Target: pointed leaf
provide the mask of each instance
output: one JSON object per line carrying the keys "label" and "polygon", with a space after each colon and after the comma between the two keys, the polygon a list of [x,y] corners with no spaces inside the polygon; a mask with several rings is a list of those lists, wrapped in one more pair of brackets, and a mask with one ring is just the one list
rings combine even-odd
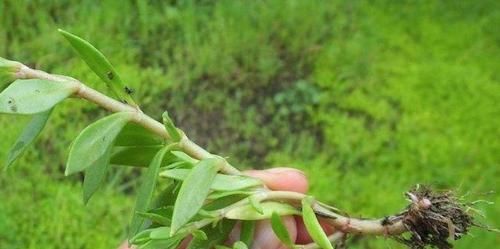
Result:
{"label": "pointed leaf", "polygon": [[110,156],[111,146],[106,150],[105,154],[96,161],[86,169],[85,168],[85,173],[83,185],[83,198],[84,204],[87,204],[89,200],[92,196],[97,190],[104,180],[107,172],[109,168],[109,164]]}
{"label": "pointed leaf", "polygon": [[128,87],[124,85],[120,77],[116,71],[106,57],[97,49],[87,41],[75,35],[63,30],[59,29],[58,31],[62,34],[71,45],[85,62],[107,85],[118,98],[122,101],[131,105],[135,105],[135,103],[131,96],[132,90]]}
{"label": "pointed leaf", "polygon": [[158,175],[162,160],[165,155],[171,148],[168,146],[160,150],[155,156],[151,162],[142,180],[142,184],[139,189],[135,207],[133,219],[132,219],[130,231],[131,231],[132,235],[136,234],[140,231],[142,227],[144,222],[144,218],[140,217],[136,212],[144,212],[148,210],[151,204],[151,202],[156,185]]}
{"label": "pointed leaf", "polygon": [[322,248],[327,249],[333,249],[332,245],[320,224],[318,220],[312,207],[313,200],[310,198],[304,198],[302,201],[302,215],[305,226],[313,241],[317,244]]}
{"label": "pointed leaf", "polygon": [[172,235],[192,218],[200,210],[210,190],[210,187],[217,173],[221,166],[221,160],[216,158],[209,158],[201,161],[194,167],[183,182],[178,195],[175,205],[172,219],[171,232]]}
{"label": "pointed leaf", "polygon": [[250,204],[238,207],[231,210],[225,214],[225,217],[229,219],[244,220],[258,220],[269,219],[272,215],[273,212],[275,212],[281,216],[288,215],[297,215],[301,213],[297,209],[292,206],[288,204],[275,202],[265,202],[261,204],[263,210],[263,214],[256,211]]}
{"label": "pointed leaf", "polygon": [[241,224],[240,241],[241,241],[246,245],[249,247],[252,247],[252,244],[255,231],[255,221],[251,220],[245,220],[247,221],[242,221]]}
{"label": "pointed leaf", "polygon": [[[211,189],[219,191],[233,191],[262,185],[262,182],[258,179],[246,176],[228,175],[221,174],[217,174],[212,184]],[[191,170],[189,169],[170,169],[161,172],[160,176],[174,179],[183,181],[188,175]]]}
{"label": "pointed leaf", "polygon": [[37,79],[29,79],[27,80],[17,80],[4,90],[0,95],[0,113],[17,114],[33,114],[47,111],[52,108],[57,104],[71,95],[76,91],[75,85],[59,82]]}
{"label": "pointed leaf", "polygon": [[294,244],[291,239],[290,235],[287,228],[286,227],[281,218],[276,212],[273,212],[271,219],[271,222],[272,228],[277,237],[279,238],[281,242],[289,248],[293,248]]}
{"label": "pointed leaf", "polygon": [[45,125],[51,113],[51,109],[50,111],[39,113],[34,115],[32,119],[25,128],[9,152],[6,163],[6,168],[10,166],[18,158],[22,155],[27,148],[31,145],[41,132]]}
{"label": "pointed leaf", "polygon": [[84,170],[95,163],[96,161],[101,160],[103,156],[105,156],[106,152],[113,144],[114,140],[126,123],[132,119],[132,114],[127,112],[120,112],[101,119],[92,124],[87,127],[78,135],[70,149],[68,161],[65,174],[68,175]]}

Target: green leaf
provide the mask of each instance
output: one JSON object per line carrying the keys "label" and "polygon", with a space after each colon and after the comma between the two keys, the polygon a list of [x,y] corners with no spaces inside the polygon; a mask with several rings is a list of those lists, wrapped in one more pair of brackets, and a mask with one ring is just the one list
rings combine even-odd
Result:
{"label": "green leaf", "polygon": [[162,145],[163,143],[162,139],[160,139],[154,134],[150,131],[145,128],[144,127],[134,123],[128,123],[122,130],[117,137],[114,144],[116,146],[147,146]]}
{"label": "green leaf", "polygon": [[84,170],[98,161],[105,155],[107,151],[113,144],[114,140],[126,123],[132,119],[132,113],[124,112],[119,112],[103,118],[88,126],[78,135],[70,149],[68,161],[65,174],[68,175]]}
{"label": "green leaf", "polygon": [[155,156],[151,162],[142,180],[142,184],[139,189],[134,211],[134,215],[131,223],[130,230],[132,234],[137,234],[142,227],[144,222],[144,218],[140,217],[136,212],[144,212],[148,210],[151,204],[151,202],[156,185],[158,173],[164,156],[171,149],[170,145],[160,150]]}
{"label": "green leaf", "polygon": [[249,201],[251,205],[258,213],[263,214],[264,214],[264,212],[262,206],[260,202],[257,198],[254,197],[256,196],[250,196],[249,199]]}
{"label": "green leaf", "polygon": [[263,210],[262,214],[256,211],[254,207],[249,204],[234,208],[225,214],[225,217],[229,219],[244,220],[258,220],[269,219],[272,215],[273,212],[275,212],[281,216],[290,215],[297,215],[301,213],[297,209],[292,206],[288,204],[275,202],[262,202],[261,205]]}
{"label": "green leaf", "polygon": [[86,169],[85,168],[85,173],[83,185],[83,198],[84,204],[87,204],[91,197],[97,190],[104,180],[107,172],[109,169],[109,165],[111,146],[106,150],[105,154],[96,161]]}
{"label": "green leaf", "polygon": [[129,240],[129,243],[136,245],[145,243],[146,242],[151,240],[150,238],[150,234],[152,229],[147,229],[142,231]]}
{"label": "green leaf", "polygon": [[42,130],[45,126],[48,119],[51,113],[51,110],[45,112],[39,113],[34,115],[32,119],[24,129],[12,148],[10,150],[7,157],[6,164],[6,169],[19,158],[34,141],[38,136]]}
{"label": "green leaf", "polygon": [[194,239],[205,240],[209,239],[208,238],[207,234],[201,230],[196,230],[191,233]]}
{"label": "green leaf", "polygon": [[159,145],[155,145],[151,146],[136,146],[114,147],[113,150],[111,160],[111,164],[116,165],[126,166],[143,167],[147,167],[153,158],[160,149],[165,146]]}
{"label": "green leaf", "polygon": [[171,232],[172,235],[192,218],[201,208],[210,190],[210,187],[217,173],[221,166],[221,160],[216,158],[208,158],[200,161],[192,170],[185,179],[180,189],[175,205],[172,219]]}
{"label": "green leaf", "polygon": [[168,227],[159,227],[151,230],[150,234],[150,238],[153,239],[166,239],[170,238],[170,228]]}
{"label": "green leaf", "polygon": [[3,58],[0,57],[0,90],[2,90],[4,86],[4,85],[9,84],[14,81],[17,77],[16,78],[16,73],[21,69],[22,65],[21,63],[14,61],[7,60]]}
{"label": "green leaf", "polygon": [[61,29],[57,30],[62,34],[88,66],[101,78],[118,98],[123,102],[133,105],[136,105],[131,96],[132,90],[128,87],[124,85],[119,75],[105,56],[97,49],[87,41],[75,35]]}
{"label": "green leaf", "polygon": [[274,211],[271,218],[271,222],[272,228],[274,232],[281,242],[289,248],[293,248],[294,247],[294,243],[293,243],[289,234],[288,230],[285,225],[282,221],[281,216],[275,212]]}
{"label": "green leaf", "polygon": [[233,244],[233,249],[248,249],[248,246],[244,243],[241,241],[239,241]]}
{"label": "green leaf", "polygon": [[240,241],[241,241],[246,245],[249,247],[252,247],[252,244],[255,231],[255,221],[251,220],[241,221]]}
{"label": "green leaf", "polygon": [[235,191],[217,191],[210,193],[208,197],[206,198],[213,200],[218,199],[229,196],[235,195],[248,196],[254,193],[253,191],[249,191],[237,190]]}
{"label": "green leaf", "polygon": [[205,227],[204,230],[209,239],[205,240],[195,238],[191,241],[187,249],[202,249],[213,248],[217,245],[224,242],[228,237],[236,222],[232,220],[223,220],[218,223],[218,225],[214,227]]}
{"label": "green leaf", "polygon": [[207,203],[203,206],[203,209],[208,211],[212,211],[227,207],[228,206],[244,199],[247,198],[247,195],[242,195],[234,194],[236,195],[232,195],[219,198],[211,201]]}
{"label": "green leaf", "polygon": [[54,107],[57,104],[71,95],[76,91],[75,85],[59,82],[37,79],[29,79],[27,80],[17,80],[4,90],[0,95],[0,113],[15,114],[33,114],[47,111]]}
{"label": "green leaf", "polygon": [[156,223],[165,226],[170,225],[173,211],[173,206],[168,206],[170,207],[163,207],[154,209],[147,212],[136,212],[139,216],[150,220],[154,223]]}
{"label": "green leaf", "polygon": [[172,120],[169,116],[167,111],[165,111],[162,116],[164,125],[166,130],[173,142],[178,142],[180,141],[182,137],[180,132],[179,131],[175,126]]}
{"label": "green leaf", "polygon": [[151,204],[152,207],[156,209],[159,208],[168,207],[172,206],[172,212],[170,212],[169,218],[173,217],[172,216],[173,208],[178,191],[179,187],[178,187],[180,184],[173,181],[169,181],[165,187],[157,194],[154,200]]}
{"label": "green leaf", "polygon": [[334,249],[330,242],[327,236],[323,230],[318,220],[312,207],[313,199],[309,197],[302,200],[302,215],[306,229],[315,243],[319,245],[321,248],[328,249]]}
{"label": "green leaf", "polygon": [[[262,185],[262,182],[258,179],[246,176],[227,175],[221,174],[217,174],[210,188],[217,191],[233,191]],[[174,179],[183,181],[188,175],[191,170],[189,169],[170,169],[161,172],[160,176]]]}

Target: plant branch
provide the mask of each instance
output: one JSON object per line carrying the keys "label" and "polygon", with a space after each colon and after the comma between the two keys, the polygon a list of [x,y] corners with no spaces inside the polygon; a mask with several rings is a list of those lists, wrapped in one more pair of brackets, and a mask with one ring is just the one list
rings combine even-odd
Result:
{"label": "plant branch", "polygon": [[[393,222],[384,223],[382,219],[364,219],[352,218],[346,215],[340,214],[329,209],[325,208],[325,204],[316,201],[313,205],[314,212],[320,217],[323,217],[340,232],[345,233],[369,235],[398,235],[407,231],[407,230],[402,222],[402,216],[400,215],[393,216]],[[251,196],[260,202],[266,200],[287,201],[287,203],[296,203],[308,196],[301,193],[286,191],[274,191],[264,190],[256,193]],[[231,210],[250,203],[250,197],[249,197],[217,211],[218,215],[222,217]],[[418,203],[413,204],[418,207]]]}
{"label": "plant branch", "polygon": [[[113,112],[134,112],[134,122],[140,125],[161,137],[164,139],[171,139],[163,124],[143,113],[138,107],[134,107],[121,102],[107,96],[89,87],[80,81],[70,77],[59,75],[50,74],[44,71],[32,69],[25,65],[22,65],[16,75],[17,79],[42,79],[60,82],[66,84],[73,84],[78,89],[75,95],[83,99],[90,101],[107,110]],[[186,153],[196,159],[204,159],[214,157],[214,155],[210,153],[192,141],[184,134],[179,144],[180,148]],[[221,171],[227,174],[236,175],[242,174],[235,168],[226,161]]]}

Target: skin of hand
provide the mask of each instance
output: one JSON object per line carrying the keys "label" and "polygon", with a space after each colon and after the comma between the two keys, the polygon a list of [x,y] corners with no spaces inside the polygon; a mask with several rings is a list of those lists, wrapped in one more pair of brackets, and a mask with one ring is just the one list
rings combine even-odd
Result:
{"label": "skin of hand", "polygon": [[[296,169],[283,167],[279,167],[266,170],[250,170],[245,172],[246,175],[257,178],[262,180],[267,187],[272,190],[290,191],[302,193],[306,193],[308,189],[308,182],[306,177],[303,172]],[[252,247],[252,249],[286,249],[287,247],[282,244],[273,232],[270,221],[266,220],[257,222]],[[287,228],[291,238],[293,240],[298,244],[306,244],[311,242],[311,239],[305,227],[301,217],[297,216],[283,216],[283,222]],[[236,226],[231,233],[228,240],[228,246],[239,239],[239,226]],[[327,234],[330,234],[334,232],[334,228],[320,219],[320,223]],[[128,247],[126,241],[117,249],[134,249],[134,247]],[[184,241],[178,249],[185,249],[189,241]]]}

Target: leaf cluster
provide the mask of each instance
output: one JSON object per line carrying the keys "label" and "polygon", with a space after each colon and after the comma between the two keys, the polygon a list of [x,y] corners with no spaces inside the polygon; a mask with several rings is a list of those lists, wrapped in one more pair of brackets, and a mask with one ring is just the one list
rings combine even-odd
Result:
{"label": "leaf cluster", "polygon": [[[168,138],[159,137],[139,124],[136,117],[137,112],[124,111],[114,113],[98,120],[82,130],[72,143],[66,167],[65,174],[84,173],[83,200],[86,204],[102,184],[110,168],[128,166],[146,168],[139,187],[135,208],[129,229],[129,241],[140,248],[176,248],[182,241],[191,236],[188,248],[227,248],[226,239],[229,233],[238,223],[241,227],[240,240],[229,246],[233,248],[248,248],[252,246],[256,220],[271,219],[273,229],[278,237],[288,246],[295,247],[280,217],[287,215],[303,215],[308,229],[320,246],[331,245],[318,222],[309,202],[304,202],[302,207],[275,200],[267,200],[266,196],[269,192],[260,180],[246,176],[224,174],[222,170],[227,164],[225,159],[214,155],[207,158],[195,158],[183,152],[182,147],[184,132],[175,126],[166,111],[162,117]],[[78,95],[80,83],[69,78],[65,80],[29,78],[19,78],[12,82],[8,79],[8,86],[0,95],[0,113],[11,114],[33,115],[33,118],[10,151],[6,166],[11,166],[41,132],[49,119],[52,109],[67,98]],[[124,85],[119,75],[102,53],[84,39],[63,30],[59,30],[91,70],[95,72],[121,102],[138,109],[136,101],[131,98],[132,91]],[[2,69],[13,71],[17,70],[18,64],[2,64]],[[164,189],[157,189],[158,181],[164,181],[168,187]]]}

